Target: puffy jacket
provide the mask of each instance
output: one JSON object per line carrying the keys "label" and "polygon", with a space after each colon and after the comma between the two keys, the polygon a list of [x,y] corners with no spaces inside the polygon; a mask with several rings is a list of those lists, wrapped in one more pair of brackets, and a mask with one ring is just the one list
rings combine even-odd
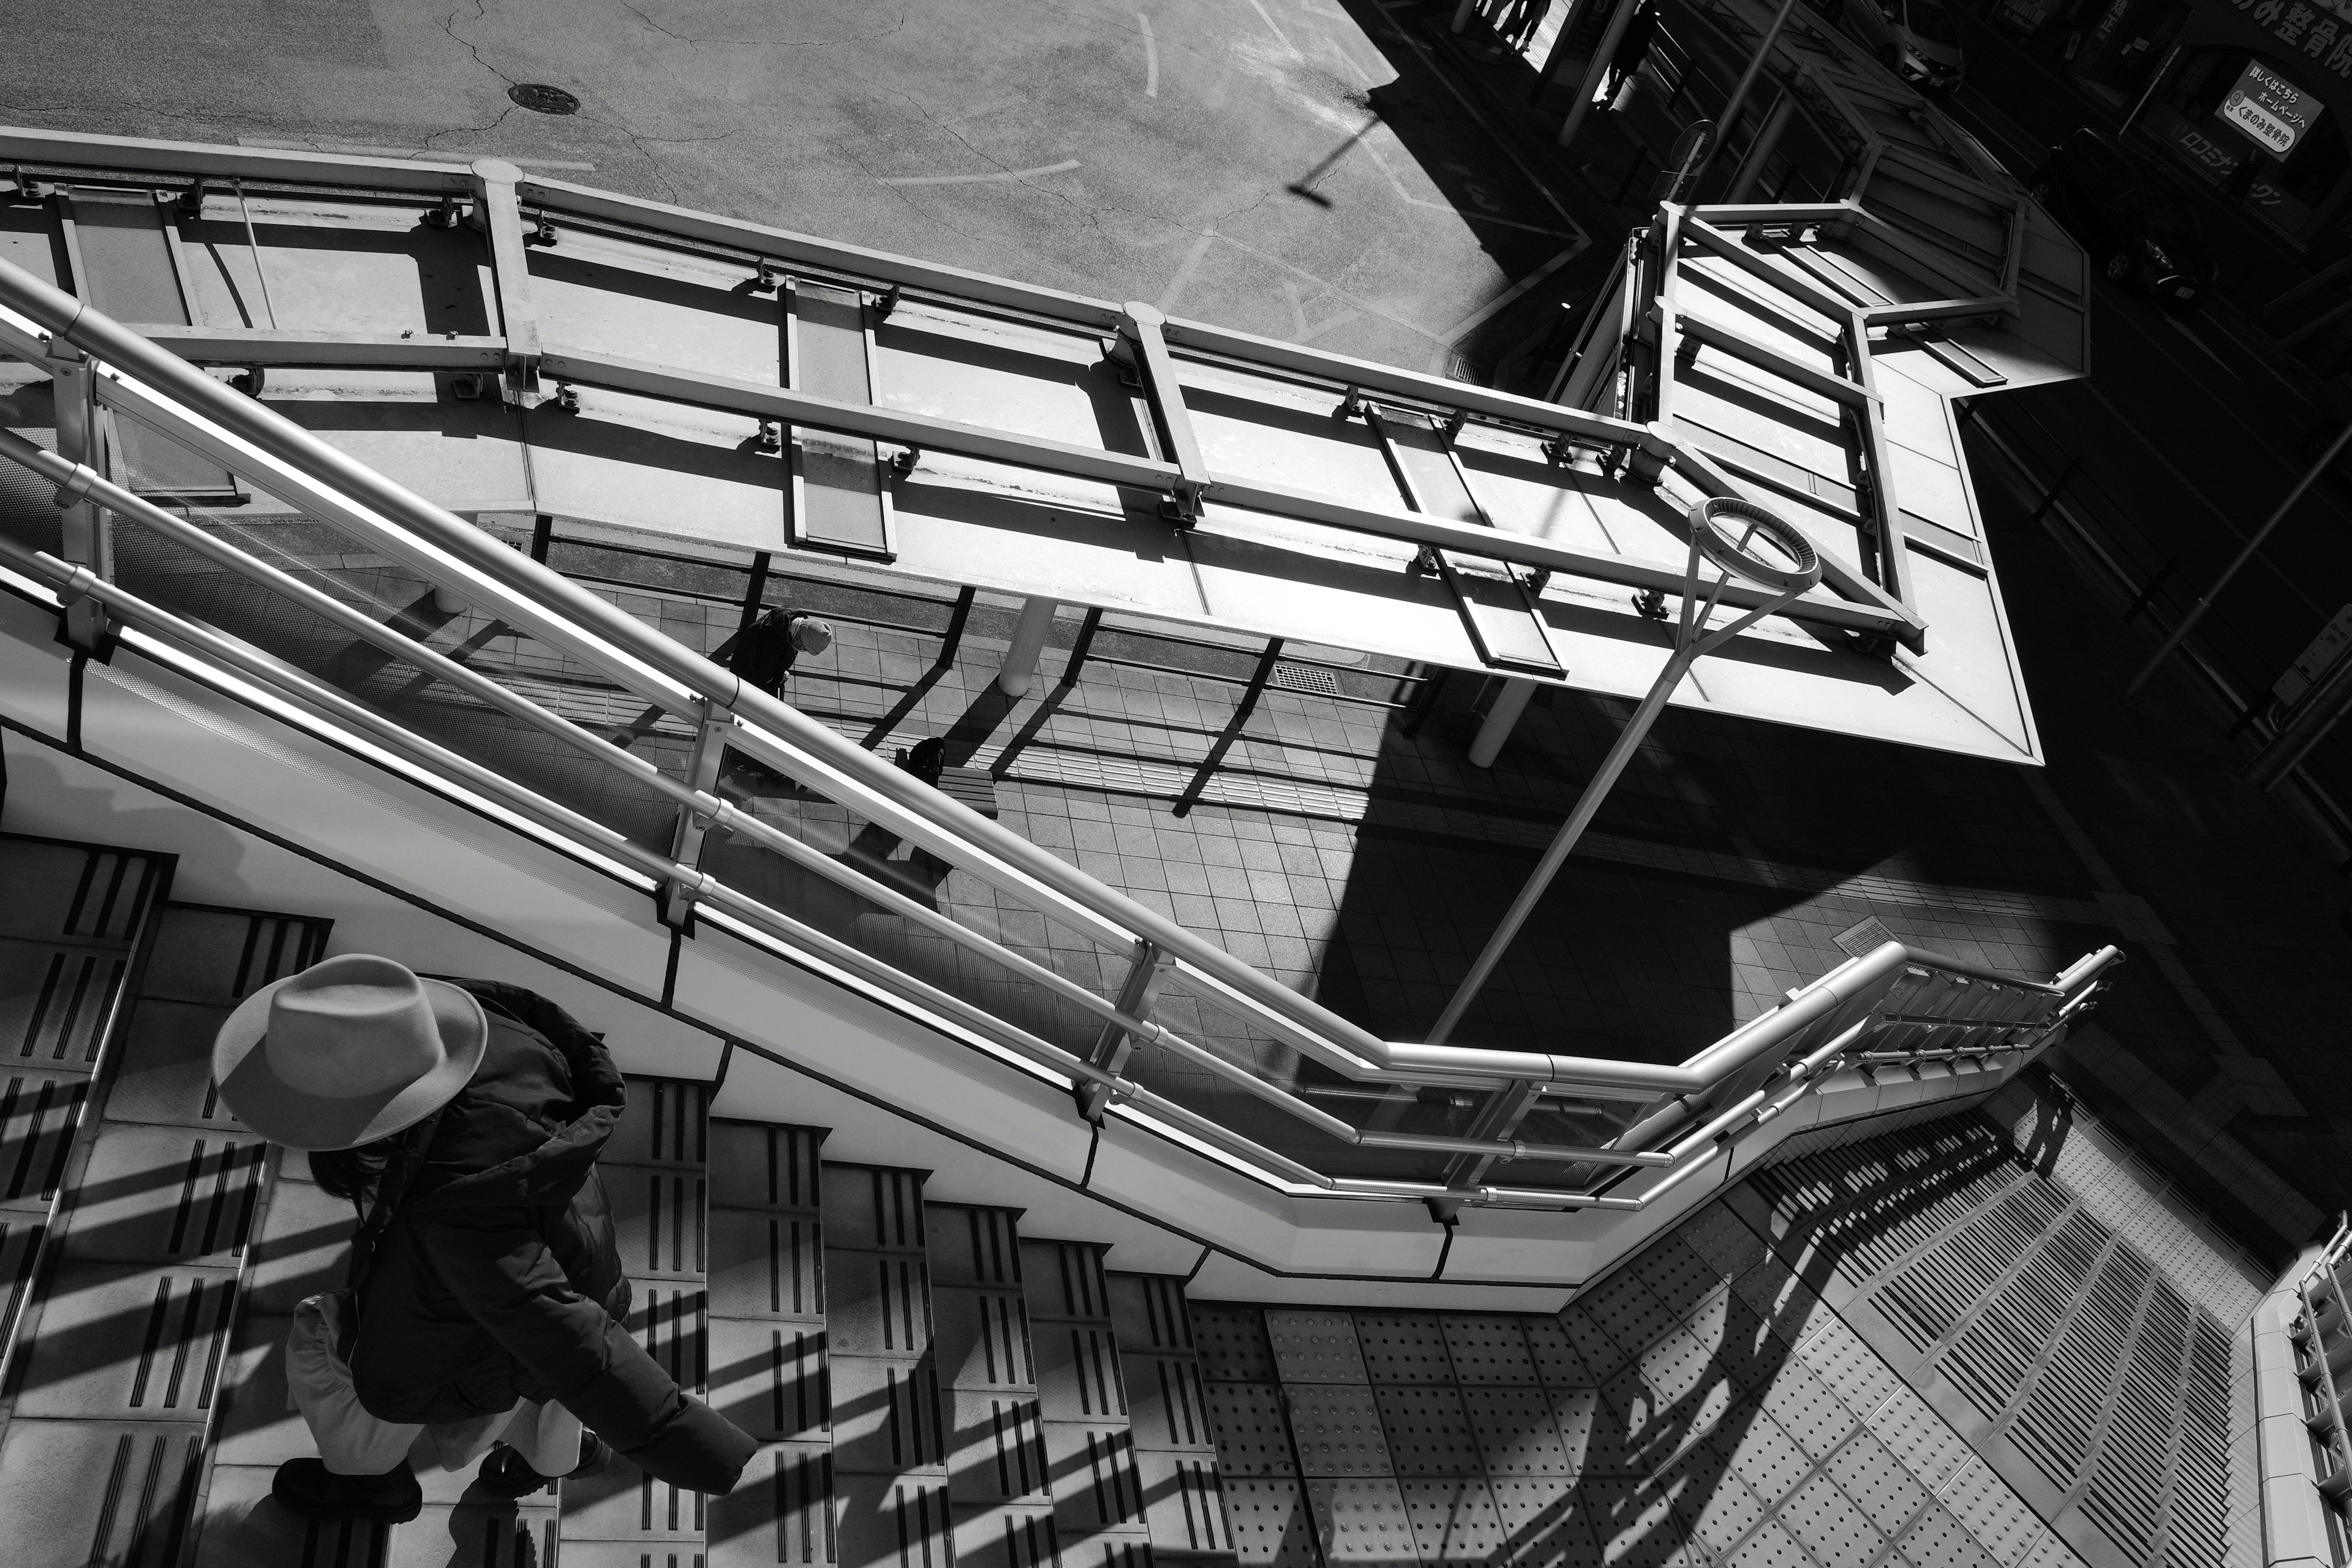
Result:
{"label": "puffy jacket", "polygon": [[481,1002],[490,1029],[484,1058],[472,1081],[442,1110],[424,1148],[396,1155],[383,1184],[397,1204],[355,1278],[361,1321],[351,1358],[356,1394],[370,1414],[393,1422],[454,1422],[508,1410],[520,1398],[558,1401],[614,1447],[657,1479],[711,1494],[730,1491],[756,1446],[752,1438],[678,1386],[626,1331],[631,1289],[621,1269],[610,1207],[593,1163],[625,1107],[625,1085],[604,1046],[555,1005],[519,986],[455,978]]}

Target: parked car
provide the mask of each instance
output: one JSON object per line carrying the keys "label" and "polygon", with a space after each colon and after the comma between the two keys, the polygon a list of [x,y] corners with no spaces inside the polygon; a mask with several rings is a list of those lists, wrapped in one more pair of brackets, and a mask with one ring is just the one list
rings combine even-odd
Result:
{"label": "parked car", "polygon": [[1817,0],[1824,15],[1906,81],[1929,92],[1943,93],[1958,89],[1964,73],[1965,62],[1955,17],[1939,0]]}
{"label": "parked car", "polygon": [[2189,197],[2167,178],[2127,156],[2113,138],[2085,126],[2073,133],[2028,180],[2033,198],[2059,218],[2085,250],[2091,264],[2113,282],[2140,288],[2170,310],[2187,311],[2199,306],[2212,288],[2216,268]]}

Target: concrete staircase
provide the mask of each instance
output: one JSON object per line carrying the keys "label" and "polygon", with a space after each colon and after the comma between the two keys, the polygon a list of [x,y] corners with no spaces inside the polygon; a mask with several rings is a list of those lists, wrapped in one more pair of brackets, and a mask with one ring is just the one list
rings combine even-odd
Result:
{"label": "concrete staircase", "polygon": [[[0,1327],[10,1348],[0,1412],[0,1558],[11,1568],[730,1568],[755,1563],[897,1568],[1146,1568],[1154,1543],[1188,1559],[1229,1550],[1180,1280],[1107,1274],[1097,1247],[1022,1237],[1015,1211],[925,1202],[923,1172],[820,1163],[824,1131],[712,1119],[708,1084],[633,1076],[628,1110],[600,1163],[634,1297],[631,1331],[683,1386],[711,1401],[762,1442],[742,1487],[718,1501],[656,1481],[620,1458],[605,1473],[507,1503],[472,1489],[473,1475],[425,1470],[425,1513],[398,1528],[310,1524],[268,1500],[277,1464],[315,1451],[286,1394],[282,1351],[296,1302],[342,1282],[355,1214],[311,1182],[306,1161],[255,1139],[219,1104],[207,1071],[212,1035],[241,997],[324,956],[329,926],[298,916],[164,903],[169,858],[6,838],[0,851],[0,1040],[16,1047],[0,1087]],[[1130,1431],[1129,1377],[1145,1378],[1148,1431]]]}

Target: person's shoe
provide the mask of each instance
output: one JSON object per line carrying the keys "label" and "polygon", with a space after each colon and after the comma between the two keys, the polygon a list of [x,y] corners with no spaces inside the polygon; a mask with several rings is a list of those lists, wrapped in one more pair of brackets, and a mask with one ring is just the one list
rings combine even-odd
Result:
{"label": "person's shoe", "polygon": [[331,1473],[320,1458],[298,1458],[280,1464],[274,1476],[271,1491],[280,1505],[300,1517],[323,1521],[354,1521],[386,1524],[409,1522],[420,1516],[424,1505],[421,1486],[407,1463],[377,1476],[352,1476]]}
{"label": "person's shoe", "polygon": [[[559,1479],[541,1475],[525,1461],[520,1451],[501,1441],[485,1458],[478,1473],[478,1481],[483,1490],[499,1498],[519,1499]],[[607,1467],[613,1450],[600,1438],[583,1430],[579,1449],[579,1462],[561,1479],[584,1479],[600,1473]]]}
{"label": "person's shoe", "polygon": [[517,1449],[502,1442],[496,1445],[483,1460],[478,1473],[478,1483],[485,1492],[504,1499],[519,1499],[547,1486],[553,1478],[541,1475],[530,1467]]}

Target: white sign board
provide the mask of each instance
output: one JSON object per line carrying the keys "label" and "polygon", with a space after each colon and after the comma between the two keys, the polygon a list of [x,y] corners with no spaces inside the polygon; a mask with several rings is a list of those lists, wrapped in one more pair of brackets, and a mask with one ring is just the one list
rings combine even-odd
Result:
{"label": "white sign board", "polygon": [[2352,605],[2347,605],[2337,614],[2273,685],[2273,696],[2281,707],[2292,707],[2327,674],[2352,644]]}
{"label": "white sign board", "polygon": [[2218,114],[2281,160],[2287,157],[2315,121],[2325,106],[2312,94],[2306,93],[2257,62],[2249,62],[2225,98]]}

